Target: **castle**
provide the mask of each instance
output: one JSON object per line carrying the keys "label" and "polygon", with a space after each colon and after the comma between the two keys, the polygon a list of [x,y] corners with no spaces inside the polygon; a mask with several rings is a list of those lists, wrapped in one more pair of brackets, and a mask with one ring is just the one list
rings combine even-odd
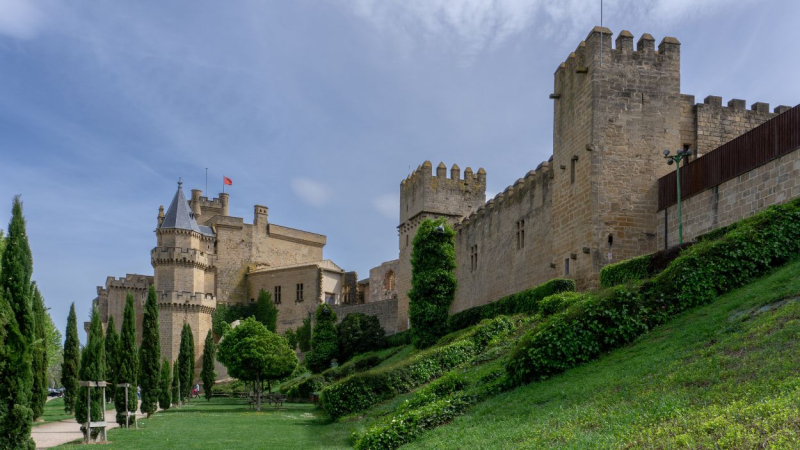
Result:
{"label": "castle", "polygon": [[[210,200],[195,189],[187,202],[180,185],[166,214],[158,213],[157,245],[151,252],[155,276],[131,275],[119,280],[109,277],[95,299],[105,323],[111,314],[119,324],[126,291],[137,297],[137,325],[141,325],[141,311],[148,287],[154,283],[159,296],[162,353],[173,361],[177,355],[180,329],[184,321],[193,327],[198,358],[217,303],[251,302],[260,288],[272,293],[279,310],[278,332],[295,327],[321,302],[334,304],[341,320],[349,311],[377,315],[388,333],[407,329],[411,247],[417,228],[425,218],[444,218],[456,228],[457,292],[451,313],[484,304],[557,277],[574,278],[580,290],[598,285],[599,271],[606,265],[676,244],[677,222],[674,203],[664,201],[661,185],[674,168],[665,164],[663,150],[692,149],[690,168],[712,166],[702,157],[735,138],[744,138],[784,116],[800,125],[800,108],[778,106],[770,113],[768,104],[756,102],[747,110],[744,100],[732,99],[723,107],[721,97],[707,96],[702,103],[680,92],[680,44],[676,38],[664,37],[656,49],[654,37],[644,33],[635,44],[631,32],[621,31],[612,46],[612,32],[597,26],[556,71],[552,99],[554,103],[553,155],[486,202],[486,170],[452,167],[425,162],[400,184],[399,257],[371,270],[369,279],[359,281],[356,272],[347,272],[321,256],[326,237],[269,223],[267,207],[255,205],[253,225],[228,215],[228,194]],[[800,195],[800,143],[790,151],[775,152],[735,174],[697,191],[684,202],[687,239],[751,215],[759,209]]]}

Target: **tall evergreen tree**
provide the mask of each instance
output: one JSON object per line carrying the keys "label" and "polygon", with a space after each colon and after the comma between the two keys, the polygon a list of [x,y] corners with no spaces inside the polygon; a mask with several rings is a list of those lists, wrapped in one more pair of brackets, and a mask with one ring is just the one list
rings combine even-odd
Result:
{"label": "tall evergreen tree", "polygon": [[141,411],[146,414],[148,418],[156,411],[160,386],[159,383],[161,354],[160,350],[159,321],[157,298],[155,287],[151,285],[149,291],[144,310],[142,330],[142,342],[139,352],[139,384],[141,388]]}
{"label": "tall evergreen tree", "polygon": [[182,330],[178,360],[180,369],[180,387],[182,399],[189,399],[194,380],[195,364],[194,337],[191,328],[186,322]]}
{"label": "tall evergreen tree", "polygon": [[125,404],[125,388],[115,388],[115,407],[117,412],[116,419],[119,426],[125,426],[127,417],[126,410],[131,413],[135,413],[138,407],[137,394],[137,378],[139,365],[136,342],[136,330],[134,300],[133,296],[128,292],[123,313],[123,320],[120,333],[120,338],[117,348],[117,353],[114,359],[115,386],[119,384],[127,383],[131,385],[128,394],[128,405]]}
{"label": "tall evergreen tree", "polygon": [[177,358],[174,362],[172,369],[171,396],[172,401],[173,405],[177,405],[180,406],[180,372],[179,361]]}
{"label": "tall evergreen tree", "polygon": [[171,404],[171,368],[167,358],[163,358],[160,375],[160,391],[158,403],[160,408],[163,410],[169,409]]}
{"label": "tall evergreen tree", "polygon": [[32,257],[26,234],[21,202],[18,195],[13,201],[11,218],[5,243],[6,247],[0,260],[0,294],[4,318],[4,359],[0,373],[0,448],[33,449],[34,443],[30,436],[33,418],[31,407],[31,396],[33,387],[32,354],[35,321],[33,315],[31,293]]}
{"label": "tall evergreen tree", "polygon": [[35,320],[35,342],[33,348],[33,362],[32,366],[33,378],[32,400],[31,405],[35,420],[43,414],[44,407],[47,400],[47,375],[48,364],[46,322],[49,319],[45,310],[44,301],[39,290],[33,281],[31,288],[33,303],[33,312]]}
{"label": "tall evergreen tree", "polygon": [[310,370],[315,373],[320,373],[326,369],[330,368],[332,360],[337,357],[339,352],[338,345],[338,334],[335,325],[337,317],[330,305],[324,304],[318,306],[315,317],[316,321],[313,329],[313,333],[311,341],[311,351],[306,357],[306,361]]}
{"label": "tall evergreen tree", "polygon": [[258,321],[265,325],[268,330],[275,333],[277,325],[278,310],[271,298],[271,294],[263,289],[259,289],[257,302],[255,308],[255,316]]}
{"label": "tall evergreen tree", "polygon": [[77,321],[74,302],[72,303],[68,317],[66,332],[66,339],[64,345],[64,358],[62,364],[61,379],[61,383],[64,388],[64,403],[65,413],[70,414],[75,413],[75,404],[77,396],[79,376],[81,351],[77,328]]}
{"label": "tall evergreen tree", "polygon": [[109,315],[105,339],[106,369],[106,378],[110,386],[106,390],[107,401],[113,401],[115,396],[116,374],[116,370],[117,364],[116,360],[119,352],[119,336],[117,333],[114,320],[113,315]]}
{"label": "tall evergreen tree", "polygon": [[203,387],[207,400],[210,401],[212,394],[212,390],[215,383],[217,374],[215,370],[216,346],[213,336],[213,331],[209,330],[204,343],[203,360],[203,364],[200,376],[203,382]]}
{"label": "tall evergreen tree", "polygon": [[[96,306],[92,308],[90,327],[86,346],[83,350],[81,358],[80,381],[88,381],[97,382],[106,380],[105,370],[106,364],[104,339],[100,315]],[[100,421],[103,416],[103,394],[102,389],[90,389],[91,398],[87,398],[87,388],[80,387],[78,391],[77,400],[75,406],[75,416],[77,423],[85,424],[89,415],[87,408],[87,400],[91,405],[90,421]],[[85,436],[90,431],[81,426]],[[92,431],[92,437],[96,436],[97,431]]]}
{"label": "tall evergreen tree", "polygon": [[450,307],[455,297],[457,282],[454,272],[456,268],[455,245],[455,231],[442,219],[432,220],[426,219],[420,225],[415,236],[411,253],[412,276],[411,281],[412,288],[408,291],[409,303],[409,317],[411,326],[412,342],[416,348],[428,348],[447,332],[447,321]]}

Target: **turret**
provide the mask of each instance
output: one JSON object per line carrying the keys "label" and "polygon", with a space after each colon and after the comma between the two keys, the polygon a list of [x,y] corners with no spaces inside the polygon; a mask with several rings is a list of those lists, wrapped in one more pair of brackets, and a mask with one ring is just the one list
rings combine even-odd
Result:
{"label": "turret", "polygon": [[229,216],[229,194],[225,193],[221,193],[220,192],[219,197],[222,207],[222,215],[225,216]]}

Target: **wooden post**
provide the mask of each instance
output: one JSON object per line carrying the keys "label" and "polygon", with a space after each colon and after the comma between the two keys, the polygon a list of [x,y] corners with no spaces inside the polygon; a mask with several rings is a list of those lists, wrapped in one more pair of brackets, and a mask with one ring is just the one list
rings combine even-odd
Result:
{"label": "wooden post", "polygon": [[87,386],[87,421],[85,430],[85,434],[84,443],[88,444],[89,442],[91,431],[91,396],[90,385],[87,381],[86,388]]}
{"label": "wooden post", "polygon": [[[105,424],[106,420],[106,405],[105,388],[105,384],[102,388],[102,420]],[[102,427],[102,442],[106,442],[107,440],[107,436],[106,427]]]}
{"label": "wooden post", "polygon": [[[125,389],[125,412],[126,422],[125,426],[128,430],[131,414],[128,408],[129,400],[129,389],[132,385],[129,383],[122,383],[117,385],[117,387]],[[135,411],[133,414],[135,428],[138,429],[137,415]],[[137,400],[137,410],[138,408],[138,398]]]}

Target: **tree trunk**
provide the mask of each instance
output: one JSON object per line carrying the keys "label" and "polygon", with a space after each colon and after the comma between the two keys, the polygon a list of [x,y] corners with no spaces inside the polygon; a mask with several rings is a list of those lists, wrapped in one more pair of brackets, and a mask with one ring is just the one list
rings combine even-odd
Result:
{"label": "tree trunk", "polygon": [[261,389],[260,378],[257,374],[256,384],[255,382],[256,387],[257,403],[257,411],[261,412]]}

